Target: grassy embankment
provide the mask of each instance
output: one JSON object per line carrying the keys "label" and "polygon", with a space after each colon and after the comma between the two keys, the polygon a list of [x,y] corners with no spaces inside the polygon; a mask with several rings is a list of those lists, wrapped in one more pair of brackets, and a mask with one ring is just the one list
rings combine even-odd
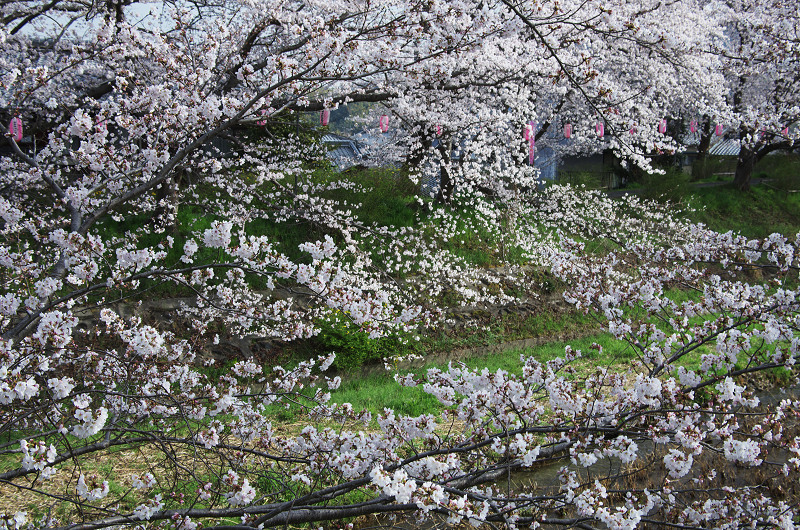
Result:
{"label": "grassy embankment", "polygon": [[[564,310],[523,315],[510,314],[484,323],[476,329],[439,330],[424,337],[407,350],[435,357],[436,353],[473,349],[527,337],[541,337],[543,343],[533,348],[509,350],[460,358],[468,367],[519,373],[521,368],[520,355],[532,355],[541,362],[561,356],[567,343],[585,354],[575,365],[577,378],[598,366],[623,367],[635,359],[635,353],[627,344],[601,332],[599,325],[590,315]],[[750,237],[761,237],[777,230],[789,235],[800,230],[800,196],[758,185],[750,194],[742,194],[726,186],[694,190],[682,197],[697,210],[691,214],[694,220],[704,222],[718,231],[736,230]],[[356,409],[367,409],[379,414],[385,408],[393,408],[397,413],[414,415],[439,412],[444,408],[433,398],[418,388],[403,388],[392,379],[392,374],[375,371],[365,375],[355,369],[344,373],[344,384],[332,395],[335,402],[351,402]],[[406,226],[414,223],[416,218],[409,199],[391,187],[398,182],[405,185],[400,176],[368,174],[357,178],[369,178],[378,192],[362,197],[367,206],[358,213],[365,221]],[[138,454],[124,450],[112,452],[85,470],[104,478],[114,475],[122,476],[121,469],[138,472],[144,460],[136,458]],[[182,248],[183,241],[194,230],[201,230],[210,222],[199,205],[187,205],[180,210],[174,235],[177,240],[175,247]],[[283,236],[281,243],[289,253],[295,241],[301,241],[308,229],[323,230],[303,225],[278,226],[255,220],[251,226],[254,231]],[[495,257],[493,249],[482,246],[481,234],[476,234],[452,249],[475,263],[492,265]],[[370,347],[360,340],[348,341],[341,331],[333,328],[320,341],[306,344],[307,351],[295,350],[294,355],[313,354],[327,340],[327,347]],[[128,496],[126,509],[131,509],[140,500],[126,493],[128,486],[114,482],[115,496]],[[290,423],[303,418],[291,410],[275,410],[276,420]],[[400,346],[390,341],[374,346],[378,354],[389,353]],[[419,375],[432,366],[444,367],[446,362],[433,360],[412,370]],[[696,364],[704,350],[700,348],[686,361],[688,366]],[[26,508],[33,513],[48,509],[34,504]],[[678,299],[689,295],[676,291],[670,294]],[[11,466],[18,465],[16,457],[5,463]],[[595,344],[602,346],[602,354],[591,347]]]}
{"label": "grassy embankment", "polygon": [[[634,356],[626,344],[600,332],[600,326],[592,316],[573,311],[545,309],[535,314],[508,314],[499,319],[489,317],[469,328],[441,329],[428,332],[418,340],[404,341],[391,338],[378,342],[368,341],[356,332],[331,323],[320,323],[324,333],[312,341],[285,348],[278,361],[291,363],[293,359],[317,355],[323,350],[338,351],[346,382],[333,396],[337,402],[352,402],[357,408],[363,405],[375,412],[387,407],[413,414],[436,411],[439,405],[416,389],[401,389],[388,374],[375,373],[357,376],[361,364],[397,354],[417,353],[435,361],[416,369],[420,373],[427,367],[443,365],[439,354],[470,349],[474,357],[464,361],[470,366],[519,370],[521,354],[547,359],[562,353],[566,342],[586,352],[593,342],[603,346],[604,355],[586,358],[587,365],[626,363]],[[767,184],[760,184],[744,195],[729,185],[699,189],[689,185],[688,178],[673,172],[645,183],[645,195],[656,196],[667,190],[669,198],[692,208],[691,218],[718,231],[734,230],[748,237],[763,237],[775,231],[793,236],[800,228],[800,194],[786,192],[800,180],[793,172],[799,165],[796,158],[769,157],[756,168],[756,177],[773,179]],[[318,170],[308,183],[319,184],[344,177],[358,183],[360,188],[368,191],[353,196],[352,190],[327,190],[322,195],[348,209],[350,201],[361,203],[353,211],[361,223],[400,227],[416,226],[425,221],[425,213],[414,200],[415,186],[400,172],[385,170],[361,170],[340,175]],[[465,235],[443,243],[446,248],[475,266],[494,266],[502,261],[492,235],[473,229],[469,213],[461,212],[457,222]],[[248,233],[270,235],[281,251],[298,260],[305,259],[297,250],[297,244],[310,238],[322,238],[326,228],[303,222],[272,222],[255,217],[247,225]],[[187,237],[208,227],[214,217],[202,203],[181,205],[172,234],[175,238],[174,253],[181,249]],[[532,348],[479,355],[480,348],[536,336],[541,344]],[[707,181],[730,176],[714,176],[713,171],[725,173],[731,161],[714,160]],[[172,287],[149,285],[152,296],[179,295]],[[557,283],[543,271],[541,281],[546,291],[559,291]],[[123,226],[108,225],[107,229],[120,232],[136,227],[138,219]],[[291,419],[292,413],[280,412],[283,419]],[[211,260],[218,256],[201,256],[197,258]],[[504,249],[506,259],[514,249]]]}
{"label": "grassy embankment", "polygon": [[[417,347],[429,359],[436,359],[438,353],[469,348],[472,353],[484,346],[530,337],[544,337],[544,343],[532,348],[502,350],[460,359],[471,368],[503,369],[518,374],[522,365],[519,357],[533,355],[537,360],[544,361],[562,355],[567,344],[584,352],[584,358],[576,363],[577,374],[586,373],[598,365],[624,367],[636,357],[628,344],[600,331],[600,325],[592,316],[575,311],[557,312],[547,312],[531,315],[509,315],[499,320],[495,319],[475,331],[457,330],[435,332],[426,336]],[[741,193],[728,183],[717,187],[681,187],[678,195],[669,197],[694,209],[688,214],[692,221],[703,223],[720,232],[735,231],[747,237],[760,238],[777,231],[792,239],[800,229],[800,194],[786,191],[800,181],[800,174],[794,179],[792,171],[800,170],[800,165],[795,158],[767,160],[757,168],[759,178],[772,178],[767,182],[757,185],[748,193]],[[435,413],[442,408],[435,399],[416,388],[402,388],[392,380],[392,374],[372,372],[346,375],[344,385],[333,395],[334,402],[351,402],[356,409],[365,408],[377,414],[385,407],[407,414]],[[683,361],[688,368],[696,367],[702,354],[710,350],[704,345]],[[429,368],[446,366],[446,361],[432,361],[411,370],[420,376]],[[590,348],[594,343],[602,346],[602,355]],[[679,299],[690,295],[675,291],[671,295]],[[283,412],[284,419],[291,419],[291,412]],[[473,254],[480,255],[480,249],[472,249]],[[775,373],[778,378],[787,374]]]}

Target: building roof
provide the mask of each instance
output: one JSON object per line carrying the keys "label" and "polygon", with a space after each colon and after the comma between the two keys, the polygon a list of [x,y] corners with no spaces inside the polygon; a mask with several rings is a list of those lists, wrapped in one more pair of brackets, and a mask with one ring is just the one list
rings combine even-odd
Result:
{"label": "building roof", "polygon": [[357,142],[349,138],[331,133],[325,133],[321,139],[322,143],[328,147],[328,157],[341,169],[346,169],[360,162],[363,158],[363,154],[360,149]]}
{"label": "building roof", "polygon": [[723,138],[710,147],[708,154],[718,156],[738,156],[741,148],[740,141],[737,139],[727,139]]}

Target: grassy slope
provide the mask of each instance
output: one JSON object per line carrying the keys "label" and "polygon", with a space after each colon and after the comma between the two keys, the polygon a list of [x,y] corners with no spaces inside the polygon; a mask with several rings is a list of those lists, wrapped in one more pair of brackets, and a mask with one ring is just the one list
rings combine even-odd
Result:
{"label": "grassy slope", "polygon": [[760,184],[744,193],[737,190],[731,185],[709,188],[695,189],[688,197],[691,205],[698,210],[690,214],[693,220],[704,223],[714,230],[721,232],[732,230],[748,237],[763,238],[776,231],[792,238],[800,229],[800,193],[793,193],[764,184]]}
{"label": "grassy slope", "polygon": [[[739,192],[731,185],[707,188],[687,189],[686,201],[696,210],[688,214],[692,220],[704,223],[716,231],[724,232],[732,230],[748,237],[761,238],[777,231],[791,238],[800,231],[800,193],[791,193],[785,188],[793,186],[794,179],[786,176],[800,167],[794,160],[787,170],[786,161],[770,161],[771,166],[762,164],[759,178],[772,178],[771,182],[758,185],[746,193]],[[350,377],[334,395],[334,402],[351,402],[357,408],[366,408],[377,414],[385,407],[407,414],[435,413],[442,408],[435,400],[417,388],[404,389],[392,380],[391,374],[373,374],[365,377]],[[564,331],[569,335],[584,327],[596,326],[589,317],[574,312],[560,315],[538,315],[512,325],[498,322],[488,330],[483,330],[483,336],[497,342],[542,334],[552,336]],[[567,341],[575,348],[591,353],[578,362],[579,371],[585,371],[598,364],[608,365],[625,364],[634,357],[627,344],[616,340],[607,333],[598,333],[588,337]],[[474,368],[485,367],[492,371],[501,369],[517,374],[521,367],[520,355],[533,355],[541,362],[563,354],[567,342],[555,341],[538,347],[464,359],[467,365]],[[423,345],[426,350],[449,349],[466,346],[470,340],[440,337]],[[444,368],[443,363],[429,363],[413,371],[419,376],[432,367]],[[700,351],[685,361],[692,369],[699,361]],[[603,346],[603,354],[599,355],[589,348],[594,342]],[[774,174],[764,173],[764,167],[771,168]]]}
{"label": "grassy slope", "polygon": [[[440,352],[479,347],[529,337],[549,337],[554,342],[523,351],[519,350],[467,359],[469,366],[515,371],[520,367],[519,354],[534,355],[541,361],[563,353],[565,343],[557,341],[559,337],[577,337],[592,333],[589,338],[568,341],[574,346],[585,351],[593,341],[604,346],[604,358],[591,357],[583,361],[587,367],[597,363],[608,364],[631,359],[625,345],[598,331],[598,325],[591,317],[575,312],[545,312],[529,316],[507,315],[501,319],[494,319],[480,330],[469,332],[436,332],[409,348],[402,348],[399,354]],[[750,237],[764,237],[775,231],[792,236],[800,229],[800,193],[787,193],[800,179],[793,177],[800,164],[796,159],[769,157],[756,168],[756,177],[772,179],[769,185],[760,184],[747,193],[738,192],[731,185],[695,189],[683,183],[676,199],[686,202],[695,210],[689,214],[694,221],[701,222],[718,231],[734,230]],[[411,205],[414,186],[401,171],[372,169],[345,173],[345,177],[372,191],[354,198],[363,205],[355,211],[362,222],[388,226],[412,226],[417,213]],[[402,413],[415,414],[439,410],[438,402],[418,389],[403,389],[392,380],[390,373],[360,377],[350,374],[342,388],[334,394],[334,401],[351,401],[356,408],[365,407],[379,413],[386,406]],[[254,233],[267,234],[280,240],[281,250],[292,254],[300,241],[308,237],[309,227],[277,225],[257,218],[248,228]],[[180,249],[185,239],[191,232],[204,230],[210,222],[208,214],[196,206],[185,205],[178,214],[178,228],[173,233],[177,240],[176,248]],[[474,238],[466,237],[460,246],[452,246],[451,251],[478,265],[491,266],[495,263],[491,252],[481,246],[487,234],[475,234]],[[294,352],[302,357],[318,355],[321,344],[312,341]],[[352,192],[342,190],[324,193],[329,199],[345,201],[352,198]],[[343,176],[324,171],[313,178],[321,182],[338,179]],[[126,227],[108,226],[112,231],[122,233]],[[660,186],[671,187],[667,179],[661,179]],[[426,365],[443,367],[440,362]]]}

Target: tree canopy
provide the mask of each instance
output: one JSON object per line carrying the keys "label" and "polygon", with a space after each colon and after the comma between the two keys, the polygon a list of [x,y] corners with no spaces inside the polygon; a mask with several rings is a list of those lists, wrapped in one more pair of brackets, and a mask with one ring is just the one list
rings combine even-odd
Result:
{"label": "tree canopy", "polygon": [[[679,149],[687,133],[664,134],[658,124],[703,120],[739,132],[744,167],[763,152],[792,146],[799,113],[797,7],[777,0],[751,3],[628,1],[264,0],[143,3],[27,0],[0,5],[0,107],[10,127],[0,164],[0,484],[10,507],[0,506],[2,528],[103,528],[121,525],[256,529],[385,513],[452,524],[627,528],[645,524],[683,527],[793,526],[797,502],[777,489],[707,471],[717,464],[797,481],[800,445],[792,425],[799,404],[789,398],[765,406],[752,391],[750,375],[793,367],[798,355],[797,240],[776,234],[762,241],[716,232],[682,219],[669,207],[629,197],[615,202],[600,194],[556,185],[540,191],[528,152],[546,145],[563,155],[611,150],[625,163],[651,170],[651,156]],[[399,384],[419,387],[446,407],[441,417],[403,415],[388,409],[378,416],[330,400],[341,379],[327,374],[336,357],[326,354],[291,367],[266,367],[244,358],[219,374],[205,365],[198,352],[224,334],[291,341],[310,337],[335,313],[375,339],[443,324],[448,306],[514,304],[539,269],[565,283],[565,301],[596,316],[636,353],[627,373],[601,366],[579,374],[570,365],[586,353],[569,348],[556,360],[523,359],[521,373],[469,369],[458,362],[420,378],[397,373]],[[418,196],[419,221],[410,227],[367,224],[355,214],[360,190],[340,179],[319,179],[320,147],[300,131],[296,116],[354,102],[374,103],[364,120],[377,133],[379,116],[389,116],[384,161],[442,168],[438,204]],[[180,310],[188,326],[166,330],[124,309],[165,292],[192,298]],[[450,249],[448,242],[462,237],[463,211],[505,260],[504,267],[481,268]],[[512,472],[564,460],[557,488],[498,482]],[[89,465],[135,453],[134,471],[114,481]],[[314,227],[290,248],[263,223]],[[302,411],[304,428],[283,433],[273,418],[281,407]],[[651,472],[653,487],[639,488],[628,477]],[[189,210],[194,216],[189,234],[174,230]],[[609,461],[609,472],[586,475],[598,461]],[[29,517],[28,501],[47,508]],[[598,240],[608,245],[603,253],[586,243]]]}

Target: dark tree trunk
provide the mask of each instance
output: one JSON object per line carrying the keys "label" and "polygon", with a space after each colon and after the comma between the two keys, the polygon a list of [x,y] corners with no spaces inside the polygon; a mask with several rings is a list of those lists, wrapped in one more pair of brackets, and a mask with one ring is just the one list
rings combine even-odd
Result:
{"label": "dark tree trunk", "polygon": [[180,167],[173,178],[166,179],[156,190],[156,197],[157,205],[153,213],[152,221],[157,228],[169,231],[177,231],[176,215],[179,207],[178,185],[183,179],[183,171]]}
{"label": "dark tree trunk", "polygon": [[440,184],[436,199],[436,202],[440,204],[449,204],[452,200],[455,188],[455,183],[450,172],[450,163],[451,159],[452,145],[450,141],[440,141],[438,149],[441,156],[440,167]]}
{"label": "dark tree trunk", "polygon": [[734,178],[734,185],[741,191],[748,191],[750,188],[750,183],[752,176],[754,166],[757,161],[757,153],[749,148],[742,145],[738,158]]}
{"label": "dark tree trunk", "polygon": [[448,204],[452,201],[455,188],[454,182],[450,173],[448,165],[442,164],[440,171],[440,185],[438,193],[437,192],[436,202],[440,204]]}
{"label": "dark tree trunk", "polygon": [[709,117],[704,117],[703,123],[700,130],[700,139],[697,151],[697,156],[693,165],[692,166],[692,180],[697,180],[710,176],[705,174],[708,154],[712,137],[711,124]]}

